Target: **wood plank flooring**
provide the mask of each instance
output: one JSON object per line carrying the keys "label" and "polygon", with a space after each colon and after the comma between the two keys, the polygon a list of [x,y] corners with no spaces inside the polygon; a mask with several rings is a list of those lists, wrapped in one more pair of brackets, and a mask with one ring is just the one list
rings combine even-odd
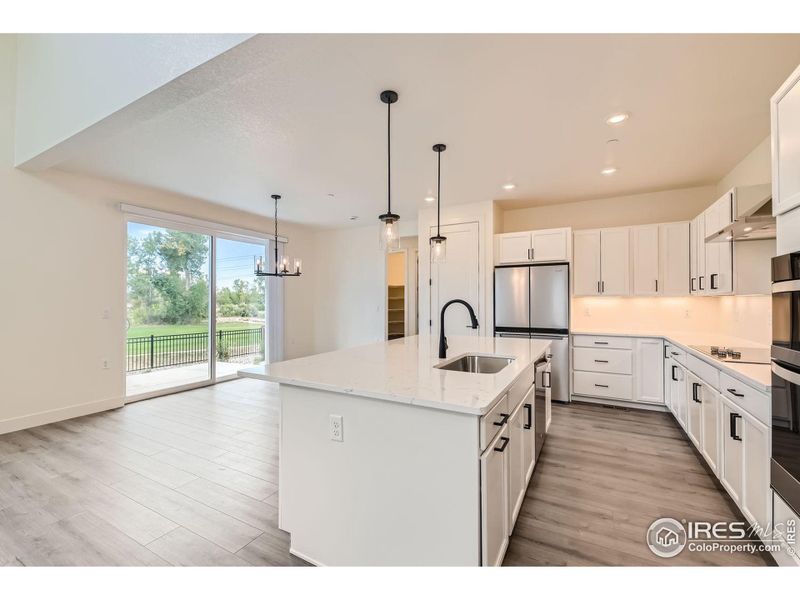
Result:
{"label": "wood plank flooring", "polygon": [[769,562],[762,555],[715,553],[695,553],[685,550],[675,558],[661,559],[651,553],[645,542],[646,530],[655,519],[663,517],[712,520],[744,520],[726,494],[705,469],[671,416],[664,413],[618,409],[588,404],[574,403],[570,405],[554,404],[552,425],[523,504],[507,552],[504,565],[713,565],[763,566]]}
{"label": "wood plank flooring", "polygon": [[245,379],[129,405],[125,408],[0,436],[0,565],[184,565],[188,566],[305,565],[288,553],[288,535],[277,529],[278,402],[275,385]]}
{"label": "wood plank flooring", "polygon": [[[279,407],[275,385],[245,379],[137,403],[117,410],[0,436],[0,565],[305,565],[288,553],[288,535],[277,529]],[[643,541],[647,527],[656,517],[736,519],[734,508],[704,469],[670,417],[664,414],[574,404],[554,406],[553,425],[525,501],[505,560],[510,565],[765,564],[761,556],[687,555],[665,561],[653,556]]]}

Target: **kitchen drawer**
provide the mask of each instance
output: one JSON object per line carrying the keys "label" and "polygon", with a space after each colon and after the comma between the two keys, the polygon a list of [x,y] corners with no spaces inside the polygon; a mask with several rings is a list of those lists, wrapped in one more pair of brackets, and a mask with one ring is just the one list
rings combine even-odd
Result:
{"label": "kitchen drawer", "polygon": [[513,413],[517,407],[523,400],[534,383],[535,371],[535,365],[532,364],[519,375],[508,391],[507,408],[507,413]]}
{"label": "kitchen drawer", "polygon": [[633,347],[633,339],[624,337],[609,336],[573,335],[573,347],[593,347],[602,348],[625,349],[631,350]]}
{"label": "kitchen drawer", "polygon": [[632,375],[632,351],[616,349],[575,347],[573,350],[573,370],[621,374]]}
{"label": "kitchen drawer", "polygon": [[685,351],[678,347],[672,344],[668,344],[665,351],[667,356],[671,357],[673,359],[677,362],[684,366],[686,366],[687,355]]}
{"label": "kitchen drawer", "polygon": [[505,394],[497,404],[485,415],[480,420],[480,444],[481,450],[485,449],[495,436],[503,427],[507,421],[510,415],[508,400],[508,394]]}
{"label": "kitchen drawer", "polygon": [[691,354],[688,354],[686,365],[689,370],[706,383],[717,390],[720,390],[719,379],[720,372],[717,367]]}
{"label": "kitchen drawer", "polygon": [[736,379],[724,372],[720,372],[720,388],[722,393],[731,401],[754,416],[766,426],[771,426],[770,420],[771,402],[771,397]]}
{"label": "kitchen drawer", "polygon": [[624,400],[632,400],[633,380],[632,376],[626,375],[573,371],[573,393],[575,394],[595,397],[612,398]]}

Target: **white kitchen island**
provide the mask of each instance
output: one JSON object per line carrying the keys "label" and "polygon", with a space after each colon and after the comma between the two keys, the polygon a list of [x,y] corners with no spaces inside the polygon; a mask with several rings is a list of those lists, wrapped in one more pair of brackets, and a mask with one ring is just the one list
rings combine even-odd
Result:
{"label": "white kitchen island", "polygon": [[[240,375],[280,383],[281,418],[279,492],[279,527],[291,534],[291,553],[319,565],[499,565],[533,470],[535,437],[534,412],[545,400],[545,394],[537,393],[549,385],[548,377],[535,382],[535,367],[548,355],[548,340],[449,336],[448,359],[437,358],[437,339],[415,336],[241,370]],[[458,372],[434,368],[466,354],[493,355],[514,359],[496,374]]]}

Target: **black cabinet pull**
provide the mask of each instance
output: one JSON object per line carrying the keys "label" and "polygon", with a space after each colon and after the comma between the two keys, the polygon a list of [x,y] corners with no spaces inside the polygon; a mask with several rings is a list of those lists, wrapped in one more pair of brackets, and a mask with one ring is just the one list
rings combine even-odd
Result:
{"label": "black cabinet pull", "polygon": [[656,278],[655,283],[655,292],[658,292],[658,281]]}
{"label": "black cabinet pull", "polygon": [[736,419],[741,418],[740,414],[731,412],[730,417],[730,435],[732,439],[739,441],[743,439],[737,434]]}
{"label": "black cabinet pull", "polygon": [[672,369],[671,377],[673,381],[678,381],[676,374],[676,370],[677,366],[676,365],[672,365],[671,369]]}
{"label": "black cabinet pull", "polygon": [[606,341],[594,341],[594,344],[599,345],[607,345],[610,343]]}
{"label": "black cabinet pull", "polygon": [[502,443],[503,444],[499,447],[495,447],[493,451],[500,452],[504,452],[510,440],[510,438],[509,437],[501,436],[500,439]]}
{"label": "black cabinet pull", "polygon": [[523,427],[526,429],[531,429],[532,425],[532,405],[528,403],[524,404],[524,408],[526,412],[526,422]]}
{"label": "black cabinet pull", "polygon": [[699,403],[703,403],[702,402],[698,397],[698,391],[700,387],[700,383],[693,382],[693,394],[692,398],[695,402]]}
{"label": "black cabinet pull", "polygon": [[[547,371],[546,370],[543,374],[543,387],[547,389],[552,387],[551,386],[551,372]],[[544,380],[544,376],[547,375],[547,379],[546,383]]]}
{"label": "black cabinet pull", "polygon": [[739,393],[733,388],[727,388],[727,391],[733,395],[737,397],[744,397],[744,394]]}
{"label": "black cabinet pull", "polygon": [[610,386],[603,384],[594,384],[595,387],[603,388],[607,388]]}
{"label": "black cabinet pull", "polygon": [[510,415],[505,413],[500,413],[501,418],[500,422],[494,422],[493,424],[496,426],[500,427],[504,425],[507,422]]}
{"label": "black cabinet pull", "polygon": [[691,278],[690,291],[696,291],[695,283],[696,279],[697,278],[693,277]]}
{"label": "black cabinet pull", "polygon": [[604,281],[601,281],[601,290],[603,294],[604,292]]}
{"label": "black cabinet pull", "polygon": [[719,275],[717,274],[711,274],[710,277],[710,289],[714,290],[718,289],[718,287],[715,283],[715,277],[719,277]]}
{"label": "black cabinet pull", "polygon": [[699,284],[699,288],[700,290],[704,290],[703,282],[704,276],[699,276],[698,279]]}
{"label": "black cabinet pull", "polygon": [[600,293],[600,283],[598,280],[597,285],[597,292]]}
{"label": "black cabinet pull", "polygon": [[672,351],[671,354],[674,356],[679,356],[680,354],[681,353],[677,352]]}
{"label": "black cabinet pull", "polygon": [[595,359],[594,362],[597,363],[607,363],[610,361],[606,360]]}

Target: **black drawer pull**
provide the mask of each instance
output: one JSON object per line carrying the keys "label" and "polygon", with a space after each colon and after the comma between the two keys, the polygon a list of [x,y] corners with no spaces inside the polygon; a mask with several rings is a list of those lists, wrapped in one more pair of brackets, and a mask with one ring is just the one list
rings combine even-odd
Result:
{"label": "black drawer pull", "polygon": [[736,425],[736,419],[741,417],[741,415],[737,413],[730,413],[730,434],[731,438],[738,441],[743,439],[738,435]]}
{"label": "black drawer pull", "polygon": [[715,273],[710,275],[710,285],[712,290],[714,290],[718,289],[718,285],[715,284],[715,277],[719,278],[719,275]]}
{"label": "black drawer pull", "polygon": [[606,341],[595,341],[594,344],[601,345],[607,345],[610,343]]}
{"label": "black drawer pull", "polygon": [[528,403],[524,404],[524,408],[526,412],[526,423],[523,425],[524,429],[531,429],[533,420],[532,417],[532,405]]}
{"label": "black drawer pull", "polygon": [[501,440],[502,444],[500,447],[496,447],[495,446],[494,451],[499,452],[504,452],[510,440],[510,438],[509,437],[501,436],[500,440]]}
{"label": "black drawer pull", "polygon": [[507,422],[510,415],[505,413],[500,413],[501,418],[500,422],[494,422],[493,424],[496,426],[500,427],[504,425]]}
{"label": "black drawer pull", "polygon": [[727,388],[727,391],[733,395],[737,397],[744,397],[744,394],[739,393],[733,388]]}
{"label": "black drawer pull", "polygon": [[603,384],[594,384],[595,387],[603,388],[607,388],[610,386]]}
{"label": "black drawer pull", "polygon": [[702,403],[698,396],[698,392],[700,388],[701,387],[699,383],[693,382],[693,393],[692,398],[695,402],[700,403]]}
{"label": "black drawer pull", "polygon": [[671,370],[672,368],[672,372],[671,377],[673,381],[678,381],[678,379],[676,375],[676,365],[672,365]]}
{"label": "black drawer pull", "polygon": [[594,362],[597,363],[607,363],[610,361],[606,360],[595,359]]}
{"label": "black drawer pull", "polygon": [[674,356],[678,356],[681,354],[678,352],[671,351],[671,354]]}

